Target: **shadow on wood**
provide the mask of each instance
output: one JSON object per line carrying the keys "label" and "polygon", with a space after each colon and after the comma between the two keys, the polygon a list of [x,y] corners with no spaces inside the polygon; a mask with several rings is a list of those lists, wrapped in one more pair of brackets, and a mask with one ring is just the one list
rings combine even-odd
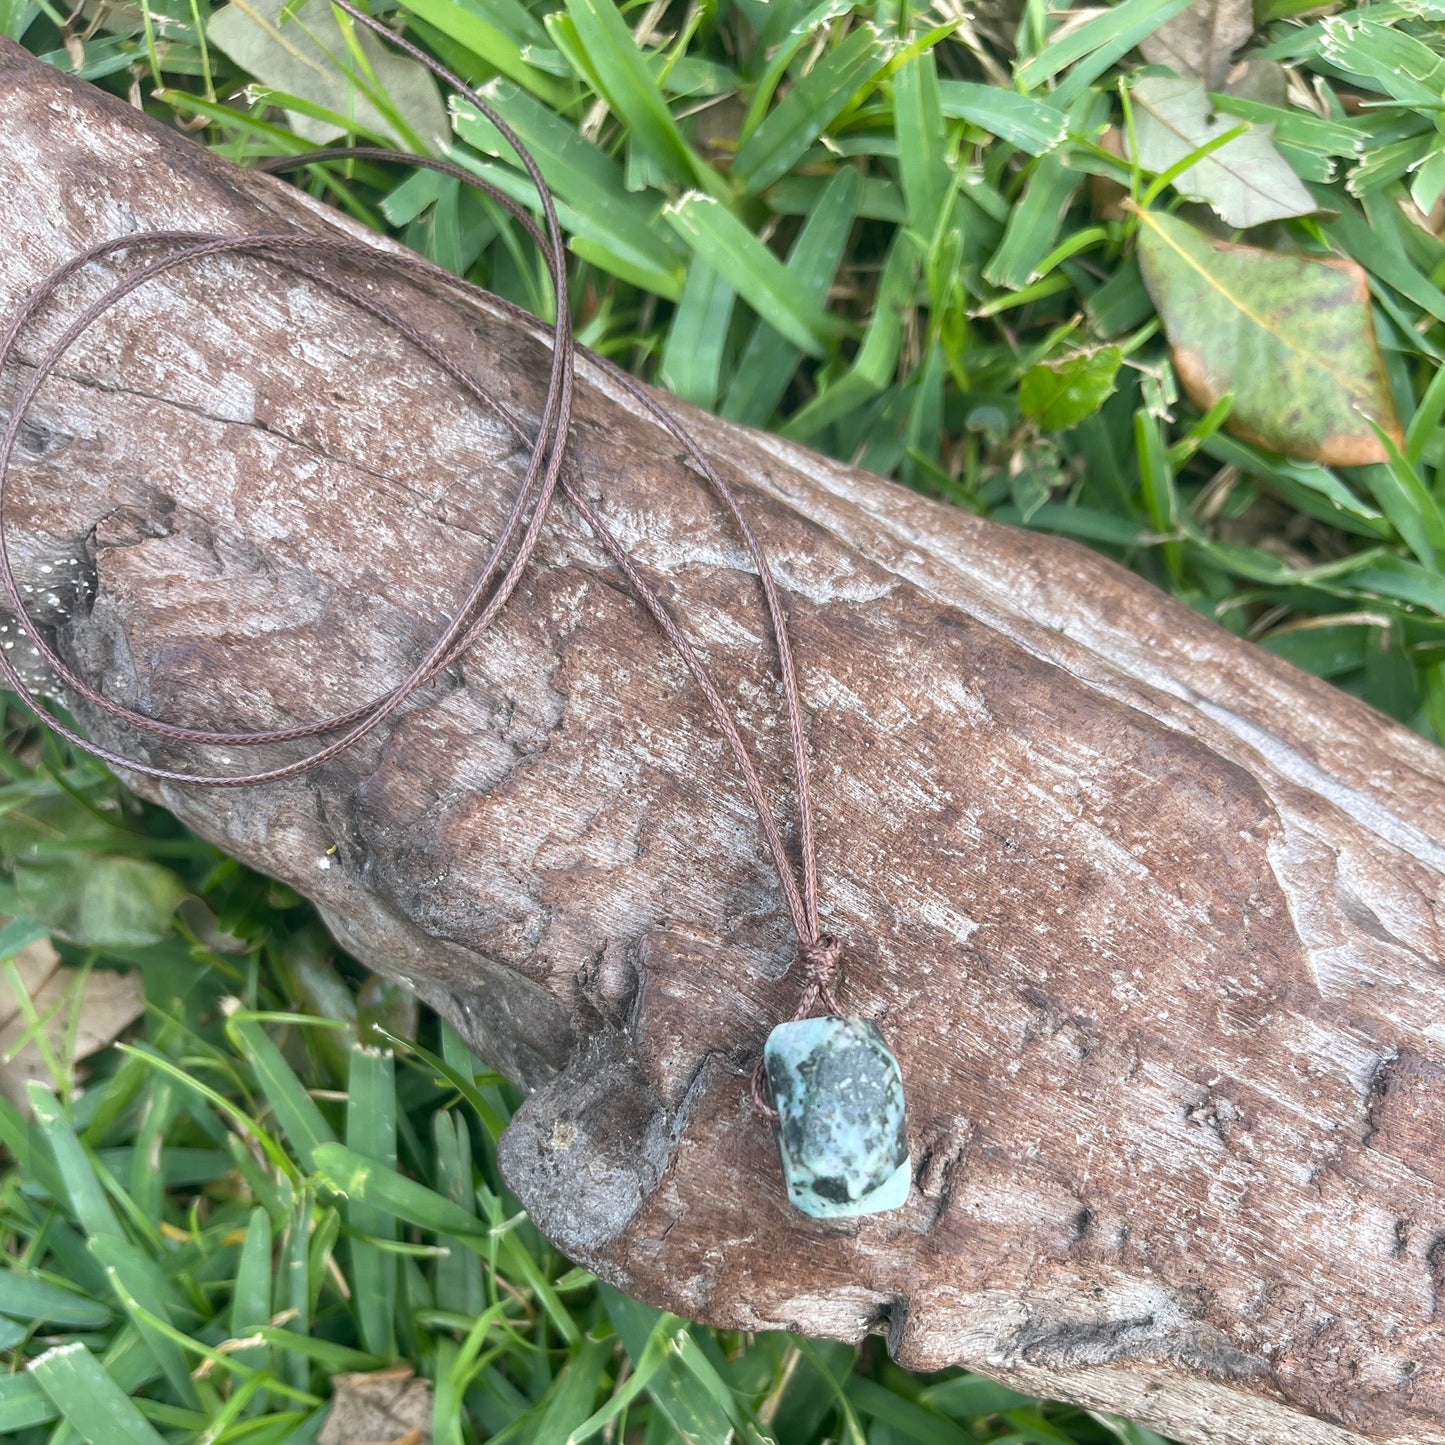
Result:
{"label": "shadow on wood", "polygon": [[[845,1005],[882,1022],[906,1076],[916,1180],[905,1209],[864,1220],[810,1221],[786,1207],[772,1140],[747,1106],[746,1079],[770,1024],[791,1008],[791,932],[745,791],[683,667],[564,504],[495,633],[424,692],[379,736],[302,780],[238,792],[149,790],[197,831],[314,898],[347,948],[416,989],[532,1095],[503,1140],[503,1169],[539,1224],[574,1258],[631,1293],[715,1324],[857,1338],[876,1329],[913,1369],[961,1362],[1033,1390],[1132,1415],[1188,1441],[1445,1441],[1445,975],[1445,754],[1342,694],[1236,639],[1080,546],[987,523],[770,438],[697,415],[698,435],[739,491],[787,590],[815,771],[826,923],[847,940]],[[311,719],[387,689],[420,654],[482,557],[525,459],[430,363],[340,301],[259,261],[216,258],[140,292],[76,346],[27,419],[11,536],[39,615],[71,659],[119,700],[187,724],[233,728]],[[226,231],[345,225],[282,183],[245,173],[0,41],[0,313],[53,266],[94,240],[156,225]],[[670,439],[585,367],[572,448],[585,489],[703,646],[741,712],[774,798],[789,796],[778,700],[755,577]],[[469,308],[416,293],[397,302],[529,416],[540,402],[546,354],[540,329],[498,302]],[[93,275],[67,287],[66,316],[99,290]],[[26,340],[31,358],[59,315]]]}

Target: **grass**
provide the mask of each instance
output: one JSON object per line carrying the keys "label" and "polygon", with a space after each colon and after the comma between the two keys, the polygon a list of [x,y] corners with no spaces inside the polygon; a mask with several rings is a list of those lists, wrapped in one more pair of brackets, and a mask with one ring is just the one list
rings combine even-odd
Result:
{"label": "grass", "polygon": [[[0,1232],[10,1264],[0,1274],[0,1344],[13,1368],[0,1376],[0,1437],[14,1445],[84,1440],[103,1445],[157,1445],[157,1441],[297,1445],[316,1439],[335,1377],[405,1362],[433,1383],[434,1440],[559,1445],[565,1440],[867,1442],[1153,1445],[1159,1438],[1126,1423],[1036,1401],[962,1370],[914,1378],[882,1352],[776,1334],[718,1334],[626,1298],[564,1261],[532,1227],[496,1171],[495,1143],[520,1096],[472,1055],[451,1028],[337,952],[301,897],[244,869],[125,792],[101,767],[60,747],[11,707],[0,719],[10,777],[0,788],[1,908],[17,916],[0,937],[0,958],[66,920],[85,941],[56,940],[74,983],[53,1011],[68,1022],[94,969],[135,968],[144,980],[146,1015],[125,1041],[90,1060],[82,1088],[63,1041],[46,1051],[48,1077],[28,1089],[33,1120],[0,1099]],[[75,925],[66,893],[32,885],[56,860],[101,880],[123,863],[152,871],[156,908],[147,916],[121,891],[93,887],[85,928]],[[9,987],[29,1003],[14,963],[4,964]]]}
{"label": "grass", "polygon": [[[1118,200],[1175,209],[1184,161],[1159,178],[1120,158],[1138,45],[1182,0],[1136,0],[1071,16],[1036,1],[924,7],[788,1],[614,6],[607,0],[405,0],[395,20],[496,102],[539,156],[572,240],[571,312],[584,343],[707,408],[787,435],[995,519],[1077,538],[1145,574],[1185,603],[1438,740],[1445,737],[1445,259],[1439,195],[1445,188],[1445,52],[1435,0],[1353,6],[1332,17],[1292,0],[1258,0],[1252,53],[1289,71],[1284,94],[1215,93],[1214,106],[1233,121],[1272,122],[1277,149],[1320,206],[1312,215],[1253,228],[1254,245],[1351,258],[1363,266],[1400,437],[1387,462],[1337,467],[1269,451],[1228,433],[1229,400],[1200,413],[1181,397],[1164,333],[1135,258],[1139,219]],[[81,1415],[110,1389],[105,1440],[309,1441],[333,1376],[403,1359],[434,1383],[437,1440],[705,1440],[1150,1442],[1147,1430],[1018,1397],[970,1374],[910,1378],[881,1353],[789,1338],[715,1335],[625,1300],[559,1260],[520,1214],[494,1169],[494,1143],[515,1097],[442,1026],[335,952],[304,901],[228,861],[8,714],[10,758],[0,814],[8,925],[0,957],[45,934],[77,969],[138,968],[149,1008],[137,1031],[78,1073],[61,1041],[29,1122],[0,1107],[0,1221],[15,1264],[0,1277],[0,1342],[16,1369],[0,1378],[0,1435],[19,1444],[97,1438]],[[65,10],[46,0],[0,0],[0,29],[57,65],[97,81],[242,163],[310,148],[292,124],[429,147],[440,100],[309,6],[260,43],[197,0]],[[432,172],[352,163],[302,175],[313,192],[526,307],[546,308],[546,278],[510,219]],[[527,188],[486,123],[459,106],[445,142],[449,154],[525,201]]]}

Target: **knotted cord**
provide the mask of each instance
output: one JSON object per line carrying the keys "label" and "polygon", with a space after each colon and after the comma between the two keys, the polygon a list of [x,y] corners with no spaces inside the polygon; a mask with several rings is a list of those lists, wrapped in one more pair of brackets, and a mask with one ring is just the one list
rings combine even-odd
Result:
{"label": "knotted cord", "polygon": [[[577,350],[568,311],[566,254],[552,196],[534,156],[499,113],[459,76],[347,0],[330,3],[426,67],[490,121],[523,167],[538,195],[543,224],[512,198],[458,164],[376,147],[334,148],[269,161],[261,168],[275,172],[337,158],[400,162],[430,169],[478,190],[518,221],[544,257],[555,309],[548,386],[535,437],[517,414],[428,337],[365,288],[334,269],[337,262],[475,298],[481,289],[410,252],[395,253],[343,237],[287,232],[230,235],[178,230],[142,231],[92,245],[50,272],[31,292],[0,335],[0,371],[10,362],[22,332],[68,280],[93,262],[124,252],[149,257],[93,300],[58,334],[21,385],[0,439],[0,592],[22,630],[61,686],[112,720],[169,742],[240,749],[310,739],[331,739],[295,761],[246,773],[191,771],[142,762],[91,741],[49,713],[3,650],[0,671],[8,685],[55,733],[111,766],[165,782],[220,787],[255,786],[291,778],[333,759],[387,719],[432,678],[471,647],[497,617],[519,584],[559,487],[680,656],[728,744],[757,813],[799,943],[803,986],[795,1017],[805,1017],[820,1001],[835,1014],[840,943],[820,930],[815,836],[802,707],[784,610],[770,566],[732,491],[697,442],[670,410],[617,366],[589,352],[588,362],[645,409],[683,448],[733,523],[756,569],[777,651],[796,797],[801,885],[734,712],[655,588],[639,572],[586,493],[566,454],[574,401]],[[209,257],[250,255],[303,276],[391,328],[496,415],[530,453],[526,472],[496,541],[457,610],[406,677],[378,698],[316,722],[254,731],[210,731],[163,721],[108,698],[60,659],[31,617],[14,574],[7,528],[11,465],[25,416],[43,384],[82,334],[130,293],[168,272]],[[776,1117],[761,1091],[761,1061],[753,1076],[752,1095],[763,1113]]]}

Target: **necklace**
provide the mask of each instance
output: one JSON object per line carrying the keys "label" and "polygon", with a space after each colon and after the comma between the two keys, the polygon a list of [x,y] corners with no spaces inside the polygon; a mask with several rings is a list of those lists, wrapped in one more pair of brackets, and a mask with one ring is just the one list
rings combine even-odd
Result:
{"label": "necklace", "polygon": [[[10,611],[60,685],[109,718],[169,743],[240,748],[330,738],[297,760],[252,772],[217,774],[142,763],[88,739],[51,715],[2,650],[0,676],[46,725],[75,746],[112,766],[158,780],[200,786],[251,786],[288,779],[334,758],[388,718],[433,677],[471,647],[505,607],[530,560],[559,487],[678,653],[728,743],[756,811],[796,935],[803,984],[794,1016],[772,1029],[750,1081],[753,1104],[775,1127],[788,1200],[804,1213],[820,1217],[861,1215],[901,1206],[911,1183],[901,1071],[873,1021],[842,1014],[836,995],[841,943],[821,929],[814,825],[801,700],[781,597],[764,553],[730,488],[674,413],[619,368],[599,356],[588,359],[679,441],[741,537],[757,572],[777,651],[796,795],[801,877],[795,870],[734,713],[659,594],[634,565],[565,462],[575,386],[576,348],[568,313],[565,249],[551,194],[535,160],[504,119],[458,76],[346,0],[332,0],[340,9],[418,61],[487,117],[515,154],[539,195],[542,224],[512,198],[457,164],[373,147],[330,149],[282,158],[263,167],[276,172],[334,158],[396,161],[437,171],[483,193],[520,223],[545,260],[555,309],[549,382],[535,439],[520,417],[418,329],[330,262],[469,293],[471,284],[410,253],[394,255],[340,236],[258,233],[231,236],[189,231],[145,231],[95,244],[55,269],[29,294],[0,336],[0,369],[10,361],[21,332],[67,280],[92,262],[126,251],[149,256],[75,316],[46,351],[20,388],[0,440],[0,587]],[[24,418],[41,387],[80,335],[139,286],[207,256],[254,256],[302,276],[392,328],[499,418],[531,452],[524,478],[490,553],[454,616],[408,675],[391,690],[345,713],[288,728],[221,732],[169,724],[107,698],[60,659],[28,614],[10,559],[5,517],[12,459]]]}

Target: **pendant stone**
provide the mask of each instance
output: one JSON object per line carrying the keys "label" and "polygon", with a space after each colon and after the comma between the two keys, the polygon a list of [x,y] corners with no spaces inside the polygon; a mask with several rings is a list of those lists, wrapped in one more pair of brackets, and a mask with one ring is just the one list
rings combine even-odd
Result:
{"label": "pendant stone", "polygon": [[856,1017],[822,1016],[782,1023],[773,1029],[764,1048],[765,1069],[778,1117],[777,1134],[789,1202],[803,1213],[820,1218],[858,1216],[897,1208],[905,1202],[911,1185],[911,1165],[906,1138],[904,1096],[900,1069],[874,1022]]}

